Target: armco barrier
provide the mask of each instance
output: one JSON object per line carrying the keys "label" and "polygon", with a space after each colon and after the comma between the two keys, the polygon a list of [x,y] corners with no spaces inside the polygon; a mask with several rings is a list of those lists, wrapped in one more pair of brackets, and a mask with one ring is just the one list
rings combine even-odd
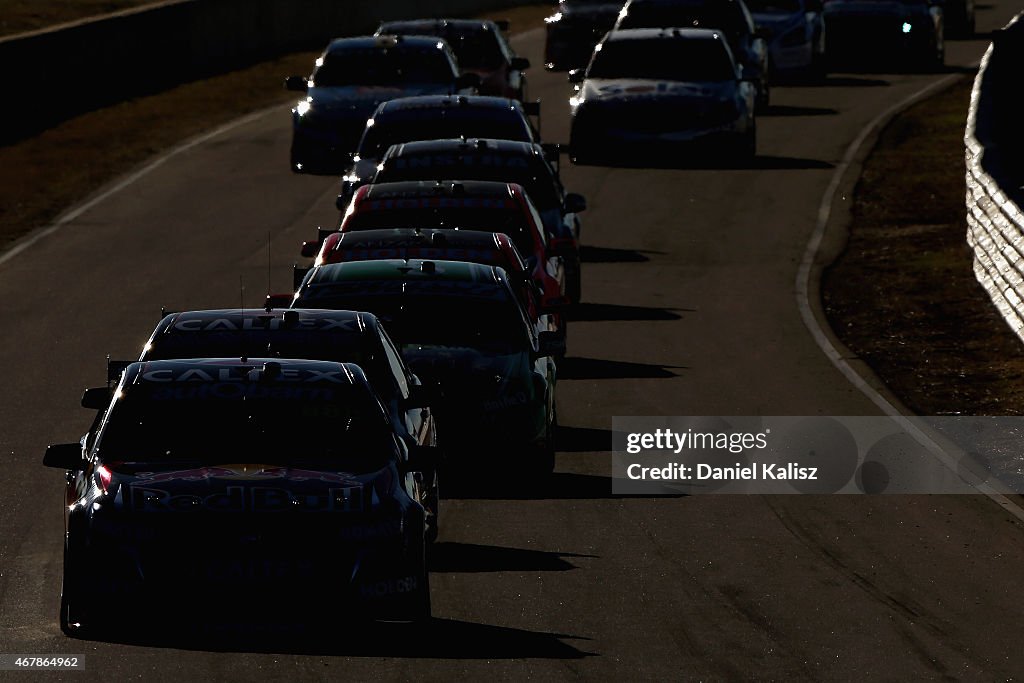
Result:
{"label": "armco barrier", "polygon": [[[0,80],[6,89],[5,124],[0,130],[0,145],[86,111],[293,51],[323,47],[330,38],[371,31],[379,21],[428,15],[464,15],[523,4],[523,0],[436,0],[430,3],[413,0],[173,0],[49,29],[0,39]],[[110,131],[111,144],[117,144],[117,131]]]}
{"label": "armco barrier", "polygon": [[998,33],[983,59],[973,88],[965,136],[967,230],[967,241],[974,251],[974,270],[977,278],[1014,332],[1024,341],[1024,217],[1020,205],[1020,183],[1024,173],[1024,130],[1020,125],[1019,73],[1024,53],[1024,22],[1019,14],[1008,26]]}

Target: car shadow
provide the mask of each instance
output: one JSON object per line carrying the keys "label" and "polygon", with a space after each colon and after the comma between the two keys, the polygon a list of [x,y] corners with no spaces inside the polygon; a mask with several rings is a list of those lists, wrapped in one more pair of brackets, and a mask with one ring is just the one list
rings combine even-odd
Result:
{"label": "car shadow", "polygon": [[104,637],[104,641],[128,645],[212,652],[235,652],[333,657],[382,657],[436,659],[579,659],[597,654],[578,649],[568,641],[589,641],[589,638],[559,633],[536,631],[435,617],[422,624],[410,624],[346,621],[344,613],[331,621],[308,616],[293,607],[287,615],[266,621],[258,617],[241,622],[220,618],[206,622],[184,621],[157,628],[152,627]]}
{"label": "car shadow", "polygon": [[823,78],[802,85],[812,87],[886,87],[891,85],[890,81],[876,78],[867,78],[859,76],[842,74],[830,74]]}
{"label": "car shadow", "polygon": [[481,573],[510,571],[529,572],[556,572],[572,570],[578,568],[565,558],[593,558],[597,556],[583,554],[552,552],[536,550],[443,541],[434,543],[431,548],[429,568],[433,573]]}
{"label": "car shadow", "polygon": [[560,452],[612,452],[614,432],[609,429],[582,427],[574,427],[559,425],[556,437],[556,444]]}
{"label": "car shadow", "polygon": [[739,159],[725,155],[718,157],[708,154],[699,154],[687,155],[684,151],[676,155],[663,155],[657,158],[642,155],[589,160],[585,165],[590,165],[629,169],[668,170],[798,170],[833,169],[835,164],[820,160],[795,157],[784,157],[769,155],[759,155],[746,159]]}
{"label": "car shadow", "polygon": [[674,311],[693,312],[689,309],[672,309],[653,307],[629,305],[589,303],[579,303],[566,310],[566,316],[569,321],[603,322],[612,321],[669,321],[678,320],[683,317]]}
{"label": "car shadow", "polygon": [[586,263],[627,263],[646,262],[651,259],[645,254],[663,255],[665,252],[642,251],[580,245],[580,261]]}
{"label": "car shadow", "polygon": [[820,116],[827,115],[837,115],[839,111],[833,108],[828,108],[808,106],[796,106],[772,104],[760,116],[777,117]]}
{"label": "car shadow", "polygon": [[561,472],[555,472],[544,478],[527,478],[508,476],[508,470],[505,477],[489,475],[484,467],[483,473],[476,471],[472,477],[468,476],[455,477],[448,473],[442,492],[442,498],[446,500],[599,500],[635,497],[642,498],[680,498],[686,495],[668,486],[657,488],[650,482],[643,482],[646,493],[625,495],[612,492],[617,488],[622,489],[634,484],[624,479],[617,481],[610,476]]}
{"label": "car shadow", "polygon": [[690,368],[683,366],[666,366],[658,364],[651,364],[591,358],[567,357],[557,363],[558,380],[609,379],[667,379],[679,376],[674,370],[685,370]]}

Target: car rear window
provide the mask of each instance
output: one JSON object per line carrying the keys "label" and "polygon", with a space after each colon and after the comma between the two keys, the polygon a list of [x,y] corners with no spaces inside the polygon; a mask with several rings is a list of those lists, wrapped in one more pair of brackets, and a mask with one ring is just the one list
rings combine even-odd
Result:
{"label": "car rear window", "polygon": [[437,83],[452,81],[455,77],[450,60],[442,50],[434,48],[419,49],[407,46],[398,48],[372,48],[348,49],[326,54],[323,64],[316,69],[313,75],[313,82],[315,87],[334,87],[358,85],[395,85],[420,82]]}
{"label": "car rear window", "polygon": [[391,145],[418,140],[452,139],[461,137],[498,139],[532,143],[532,137],[526,121],[513,109],[483,111],[470,107],[462,108],[454,105],[443,109],[436,107],[413,110],[406,108],[392,116],[382,116],[374,119],[374,124],[366,129],[357,151],[361,157],[380,159]]}
{"label": "car rear window", "polygon": [[614,40],[604,43],[601,50],[596,51],[587,72],[587,78],[616,79],[644,79],[689,82],[711,82],[732,80],[736,77],[733,64],[725,45],[721,41],[700,39],[691,40],[673,39]]}

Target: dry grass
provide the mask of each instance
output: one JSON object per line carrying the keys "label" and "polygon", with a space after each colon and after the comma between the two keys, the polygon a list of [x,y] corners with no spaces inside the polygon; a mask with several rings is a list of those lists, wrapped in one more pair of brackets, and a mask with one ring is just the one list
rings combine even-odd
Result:
{"label": "dry grass", "polygon": [[153,3],[155,0],[0,0],[0,36],[35,30],[88,17],[127,9]]}
{"label": "dry grass", "polygon": [[[35,229],[53,220],[59,213],[162,150],[248,112],[295,99],[295,94],[283,90],[283,76],[310,73],[316,52],[295,54],[211,79],[187,84],[166,92],[129,101],[72,119],[31,139],[0,148],[0,249]],[[487,14],[488,18],[509,18],[513,32],[539,26],[550,11],[550,4],[535,4]],[[109,5],[146,4],[129,0],[115,2],[28,0],[21,2],[0,0],[0,10],[17,7],[48,7],[47,13],[68,5],[97,8]]]}
{"label": "dry grass", "polygon": [[969,79],[907,111],[888,125],[866,164],[854,197],[853,223],[846,253],[827,271],[822,286],[829,321],[845,344],[867,362],[889,387],[916,413],[928,415],[955,413],[983,415],[1024,414],[1024,359],[1021,342],[1006,326],[973,276],[971,250],[966,246],[965,185],[963,138],[971,84]]}

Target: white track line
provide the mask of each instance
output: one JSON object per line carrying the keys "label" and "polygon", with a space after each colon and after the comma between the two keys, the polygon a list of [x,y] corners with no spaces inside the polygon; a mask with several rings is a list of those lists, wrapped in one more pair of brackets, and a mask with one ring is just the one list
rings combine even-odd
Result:
{"label": "white track line", "polygon": [[[922,430],[865,381],[863,377],[843,358],[819,323],[810,299],[810,277],[831,216],[836,193],[843,179],[861,148],[869,136],[898,113],[939,90],[950,85],[962,75],[951,74],[922,88],[884,111],[870,121],[850,144],[836,169],[819,205],[815,229],[807,245],[796,279],[797,305],[804,323],[825,355],[853,386],[859,390],[897,424],[926,448],[947,467],[956,473],[957,462],[935,439]],[[1024,522],[1024,508],[1009,499],[986,483],[975,484],[978,491],[988,496],[1007,512]],[[975,69],[980,62],[969,65]]]}
{"label": "white track line", "polygon": [[94,197],[63,214],[52,224],[31,234],[0,255],[1,266],[41,240],[55,233],[83,214],[136,182],[161,166],[171,159],[233,129],[251,122],[276,111],[283,111],[286,105],[279,104],[237,119],[190,140],[174,148],[150,162],[138,170],[124,177]]}

